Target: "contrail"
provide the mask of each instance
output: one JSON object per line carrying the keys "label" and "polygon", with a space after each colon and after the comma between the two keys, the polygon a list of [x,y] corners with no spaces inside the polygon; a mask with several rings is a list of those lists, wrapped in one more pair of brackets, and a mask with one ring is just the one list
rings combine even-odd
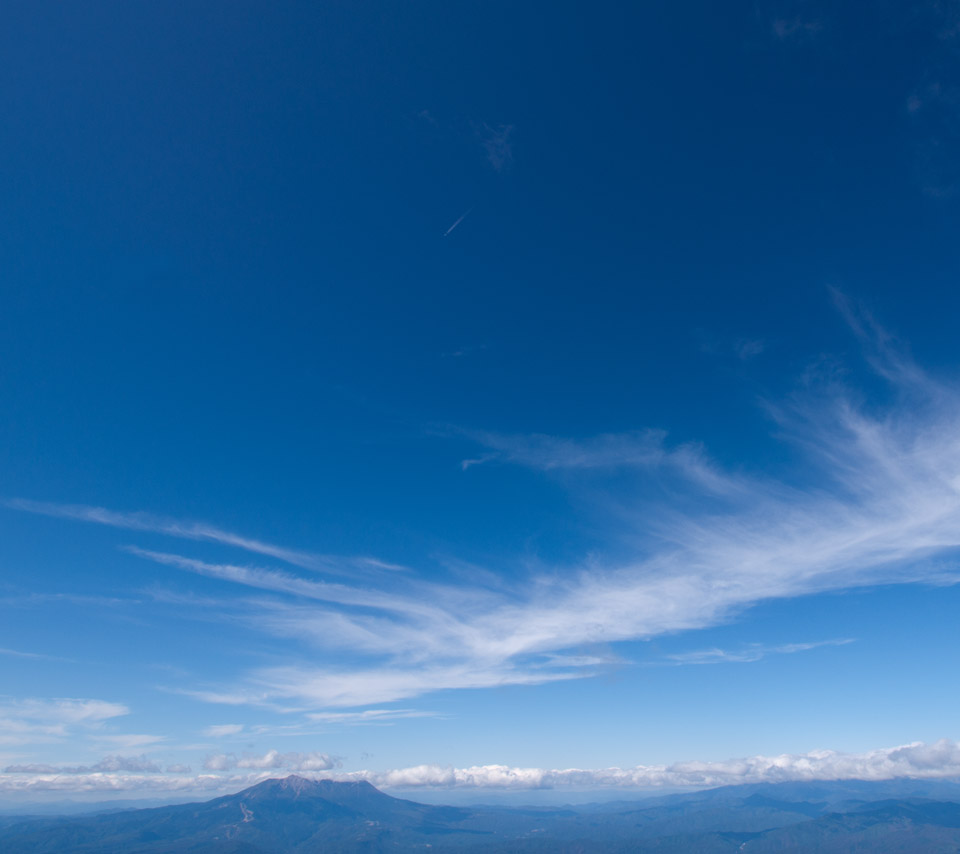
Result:
{"label": "contrail", "polygon": [[471,207],[454,222],[447,230],[442,236],[445,237],[449,235],[454,229],[458,227],[461,222],[472,212],[473,208]]}

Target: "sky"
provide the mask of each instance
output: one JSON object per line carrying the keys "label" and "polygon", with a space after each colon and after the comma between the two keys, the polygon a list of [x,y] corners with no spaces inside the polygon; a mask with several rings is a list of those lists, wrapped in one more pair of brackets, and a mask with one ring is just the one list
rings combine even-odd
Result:
{"label": "sky", "polygon": [[54,3],[8,3],[0,39],[0,294],[0,800],[214,795],[285,773],[363,780],[427,798],[608,790],[624,793],[764,780],[960,776],[956,615],[960,602],[960,380],[955,321],[960,309],[960,3],[779,0],[722,3],[276,2]]}

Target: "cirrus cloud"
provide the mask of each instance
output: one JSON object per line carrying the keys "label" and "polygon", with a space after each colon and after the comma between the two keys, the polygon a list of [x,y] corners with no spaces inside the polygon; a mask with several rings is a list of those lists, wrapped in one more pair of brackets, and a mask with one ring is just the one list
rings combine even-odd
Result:
{"label": "cirrus cloud", "polygon": [[[581,654],[585,650],[717,625],[762,602],[880,584],[954,584],[960,577],[945,559],[960,545],[960,387],[926,374],[869,315],[839,293],[835,303],[859,341],[874,378],[887,382],[887,405],[864,405],[861,395],[838,380],[836,372],[810,372],[796,394],[764,405],[780,441],[789,443],[800,464],[777,473],[723,468],[697,443],[670,444],[664,432],[650,429],[588,437],[515,436],[460,430],[457,435],[482,446],[484,459],[530,468],[574,491],[587,478],[582,494],[601,503],[609,538],[607,552],[546,570],[468,571],[451,583],[413,572],[388,572],[365,584],[333,583],[270,567],[218,562],[133,546],[124,547],[134,557],[215,580],[226,591],[217,618],[239,620],[255,631],[296,641],[300,647],[280,666],[252,668],[220,684],[181,685],[174,689],[206,702],[254,706],[315,714],[358,714],[368,706],[403,701],[439,690],[541,684],[603,673],[614,659]],[[702,661],[756,658],[756,650],[700,655]],[[623,492],[625,470],[644,483],[638,495]]]}

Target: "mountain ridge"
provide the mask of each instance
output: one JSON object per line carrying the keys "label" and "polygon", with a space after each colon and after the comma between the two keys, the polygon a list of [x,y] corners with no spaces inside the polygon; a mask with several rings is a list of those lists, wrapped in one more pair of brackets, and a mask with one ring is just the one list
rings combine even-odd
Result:
{"label": "mountain ridge", "polygon": [[[956,784],[926,784],[825,783],[732,787],[590,809],[471,808],[428,805],[396,798],[363,781],[316,780],[292,775],[266,780],[241,791],[207,801],[97,815],[31,819],[0,828],[0,849],[6,854],[308,854],[349,854],[432,850],[473,852],[576,852],[614,854],[641,849],[662,854],[716,854],[818,851],[843,854],[866,850],[880,854],[935,854],[960,851],[960,796],[951,801]],[[943,792],[943,800],[915,797],[857,800],[850,795],[882,795],[900,791]]]}

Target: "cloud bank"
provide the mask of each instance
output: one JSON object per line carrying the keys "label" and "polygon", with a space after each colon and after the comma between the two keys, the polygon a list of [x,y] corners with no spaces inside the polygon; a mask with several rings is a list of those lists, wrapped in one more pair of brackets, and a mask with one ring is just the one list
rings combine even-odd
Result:
{"label": "cloud bank", "polygon": [[4,773],[15,774],[53,774],[84,775],[123,772],[144,772],[159,773],[163,770],[158,764],[150,760],[144,754],[136,757],[109,756],[94,765],[84,766],[53,766],[42,764],[14,765],[8,766],[4,769]]}
{"label": "cloud bank", "polygon": [[960,744],[944,739],[932,744],[918,743],[854,754],[823,750],[797,755],[761,756],[717,762],[687,761],[664,766],[639,766],[628,768],[546,770],[534,768],[515,768],[499,765],[476,766],[462,769],[425,765],[385,772],[358,772],[344,777],[366,780],[378,786],[401,788],[446,788],[533,789],[566,787],[609,788],[712,787],[747,783],[826,780],[885,780],[900,777],[933,779],[960,776]]}
{"label": "cloud bank", "polygon": [[[339,771],[337,761],[324,754],[282,754],[276,751],[240,759],[225,754],[209,758],[206,767],[211,773],[190,776],[180,772],[183,766],[169,766],[167,774],[98,772],[64,774],[62,770],[7,768],[0,776],[0,792],[86,791],[91,792],[153,791],[158,792],[217,792],[237,790],[281,773],[296,772],[318,779],[363,780],[381,788],[410,789],[422,788],[439,789],[518,790],[577,788],[653,789],[690,787],[701,788],[763,782],[864,780],[877,781],[897,778],[934,779],[960,777],[960,743],[944,739],[933,743],[916,743],[858,753],[816,750],[807,753],[749,757],[718,762],[691,761],[627,768],[581,769],[546,769],[488,765],[463,768],[423,765],[384,771]],[[247,774],[215,773],[246,768]]]}

